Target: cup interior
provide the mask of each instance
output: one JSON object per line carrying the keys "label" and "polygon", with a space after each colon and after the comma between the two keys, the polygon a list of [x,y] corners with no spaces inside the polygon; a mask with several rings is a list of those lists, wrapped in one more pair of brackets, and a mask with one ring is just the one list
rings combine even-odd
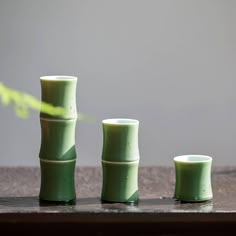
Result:
{"label": "cup interior", "polygon": [[101,122],[104,124],[119,125],[127,125],[138,124],[139,122],[139,121],[134,119],[118,118],[113,118],[111,119],[106,119]]}
{"label": "cup interior", "polygon": [[73,80],[77,80],[77,77],[73,76],[60,75],[56,75],[54,76],[44,76],[40,77],[40,80],[55,81],[59,81],[57,80],[64,81]]}
{"label": "cup interior", "polygon": [[181,155],[183,156],[178,156],[174,158],[174,161],[178,162],[191,163],[207,162],[211,161],[212,159],[212,157],[203,155]]}

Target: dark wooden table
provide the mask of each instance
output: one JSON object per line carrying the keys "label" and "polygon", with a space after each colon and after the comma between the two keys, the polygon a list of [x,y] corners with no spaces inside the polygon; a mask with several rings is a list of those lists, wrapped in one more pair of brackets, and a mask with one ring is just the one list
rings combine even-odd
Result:
{"label": "dark wooden table", "polygon": [[116,203],[112,204],[102,204],[100,200],[102,177],[101,167],[88,167],[78,168],[75,175],[77,196],[77,201],[75,205],[62,206],[50,205],[41,205],[38,200],[38,196],[40,184],[40,172],[38,167],[31,168],[27,167],[12,168],[0,167],[0,235],[16,233],[47,235],[54,233],[65,233],[68,235],[84,235],[88,234],[95,235],[181,235],[185,234],[198,235],[209,234],[213,233],[217,234],[236,235],[236,167],[214,167],[212,172],[213,200],[199,203],[182,203],[173,199],[175,177],[173,168],[165,167],[140,167],[139,176],[139,187],[140,201],[135,205],[129,205]]}

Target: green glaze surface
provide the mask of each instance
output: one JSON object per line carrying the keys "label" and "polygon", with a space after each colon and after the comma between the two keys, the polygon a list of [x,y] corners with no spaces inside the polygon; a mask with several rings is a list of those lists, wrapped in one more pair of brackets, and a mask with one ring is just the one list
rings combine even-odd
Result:
{"label": "green glaze surface", "polygon": [[60,202],[63,201],[70,201],[75,199],[76,197],[75,187],[74,180],[74,174],[76,161],[75,160],[64,162],[58,161],[60,162],[46,162],[42,160],[40,161],[41,173],[41,177],[40,196],[40,200]]}
{"label": "green glaze surface", "polygon": [[198,155],[187,155],[174,158],[176,177],[175,192],[174,197],[179,200],[187,202],[193,202],[209,200],[213,197],[212,191],[211,180],[211,172],[212,158],[210,157]]}
{"label": "green glaze surface", "polygon": [[57,107],[62,107],[66,111],[63,115],[53,116],[40,112],[41,136],[41,143],[39,157],[40,157],[41,177],[40,196],[40,200],[48,201],[67,202],[75,199],[74,175],[76,154],[75,143],[75,131],[77,119],[76,98],[77,77],[67,76],[46,76],[40,77],[42,101]]}
{"label": "green glaze surface", "polygon": [[77,121],[76,119],[72,120],[62,120],[42,119],[41,117],[40,121],[41,125],[41,144],[40,151],[39,155],[41,159],[52,160],[71,160],[76,158],[75,139],[75,130]]}
{"label": "green glaze surface", "polygon": [[104,162],[102,162],[103,176],[102,192],[102,196],[101,197],[102,201],[115,202],[134,202],[138,200],[138,167],[139,163],[137,160],[136,162],[128,163],[116,164]]}
{"label": "green glaze surface", "polygon": [[[61,115],[56,117],[66,119],[72,119],[77,118],[76,99],[76,95],[77,77],[67,76],[43,76],[45,77],[40,77],[41,87],[41,100],[55,106],[63,107],[66,111],[66,114]],[[49,118],[53,116],[51,116],[47,114],[41,112],[40,116],[45,118]],[[55,116],[52,117],[55,118]]]}
{"label": "green glaze surface", "polygon": [[116,162],[127,162],[139,160],[138,136],[139,121],[131,119],[108,119],[102,121],[103,129],[103,141],[102,160]]}

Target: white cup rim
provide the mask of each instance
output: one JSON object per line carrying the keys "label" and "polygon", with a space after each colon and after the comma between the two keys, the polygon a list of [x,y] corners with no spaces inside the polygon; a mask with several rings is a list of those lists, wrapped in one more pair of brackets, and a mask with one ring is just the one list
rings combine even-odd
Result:
{"label": "white cup rim", "polygon": [[194,154],[190,154],[188,155],[182,155],[174,157],[174,161],[176,162],[187,163],[200,163],[212,161],[212,157],[205,155]]}
{"label": "white cup rim", "polygon": [[102,120],[103,125],[104,124],[115,125],[134,125],[139,124],[139,121],[135,119],[125,118],[109,118],[111,119],[106,119]]}
{"label": "white cup rim", "polygon": [[51,75],[49,76],[42,76],[41,75],[40,80],[53,81],[64,81],[73,80],[77,80],[78,78],[74,76],[60,75]]}

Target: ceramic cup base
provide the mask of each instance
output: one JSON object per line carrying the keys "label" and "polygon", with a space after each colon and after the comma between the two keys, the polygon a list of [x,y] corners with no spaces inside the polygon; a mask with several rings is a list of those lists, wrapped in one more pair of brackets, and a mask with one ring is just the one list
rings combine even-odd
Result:
{"label": "ceramic cup base", "polygon": [[107,204],[120,203],[132,206],[138,205],[139,201],[139,199],[137,199],[133,201],[121,202],[114,201],[110,201],[102,200],[101,198],[101,203],[103,204]]}
{"label": "ceramic cup base", "polygon": [[138,190],[138,167],[139,163],[138,161],[130,163],[110,163],[103,161],[102,164],[103,174],[103,178],[102,193],[101,200],[104,202],[115,202],[126,203],[130,202],[130,203],[138,201],[139,197]]}
{"label": "ceramic cup base", "polygon": [[174,197],[174,199],[181,202],[182,203],[199,203],[207,201],[210,201],[214,198],[212,196],[204,199],[184,199],[181,197]]}
{"label": "ceramic cup base", "polygon": [[42,206],[52,206],[67,205],[76,205],[76,199],[71,200],[67,201],[51,201],[40,199],[39,200],[39,205]]}
{"label": "ceramic cup base", "polygon": [[40,160],[41,177],[41,181],[40,192],[39,197],[41,201],[65,202],[68,202],[72,200],[76,199],[75,187],[74,180],[74,174],[76,161],[75,160],[69,161],[56,161]]}

